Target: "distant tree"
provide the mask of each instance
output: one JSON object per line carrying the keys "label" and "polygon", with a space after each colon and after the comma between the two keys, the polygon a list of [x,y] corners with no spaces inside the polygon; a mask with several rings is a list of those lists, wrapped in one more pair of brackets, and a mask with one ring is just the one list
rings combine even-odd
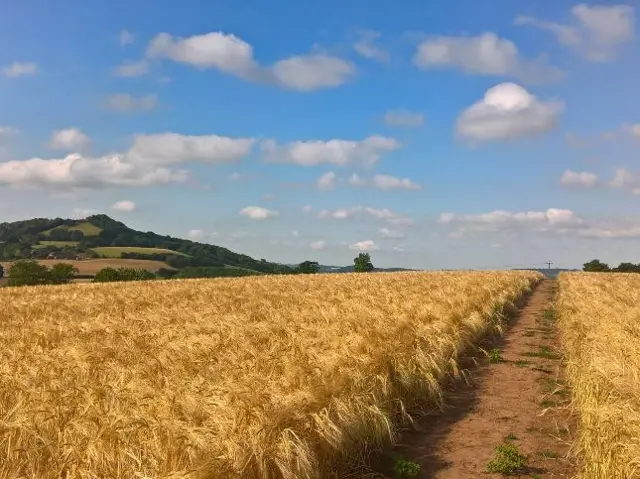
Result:
{"label": "distant tree", "polygon": [[320,268],[318,262],[307,261],[303,261],[305,262],[300,263],[298,267],[296,268],[296,272],[302,274],[314,274],[318,273]]}
{"label": "distant tree", "polygon": [[97,273],[92,282],[102,282],[125,281],[138,281],[155,279],[157,277],[152,273],[143,269],[128,268],[124,267],[116,269],[108,267],[101,270]]}
{"label": "distant tree", "polygon": [[71,264],[65,263],[58,263],[53,266],[49,272],[49,279],[52,284],[69,284],[78,272],[78,269]]}
{"label": "distant tree", "polygon": [[26,286],[48,284],[51,280],[49,271],[47,267],[33,260],[21,260],[13,263],[9,271],[8,286]]}
{"label": "distant tree", "polygon": [[625,262],[627,263],[620,263],[619,266],[613,269],[614,272],[629,273],[640,273],[640,264],[636,264]]}
{"label": "distant tree", "polygon": [[588,272],[610,272],[611,270],[608,264],[600,262],[598,259],[595,259],[583,265],[583,271]]}
{"label": "distant tree", "polygon": [[4,268],[0,263],[0,279],[4,278],[4,272],[5,274]]}
{"label": "distant tree", "polygon": [[370,254],[368,253],[360,253],[354,260],[354,272],[369,272],[373,271],[374,267],[371,261]]}
{"label": "distant tree", "polygon": [[166,278],[171,278],[177,274],[178,272],[177,270],[165,268],[159,268],[156,274],[159,278],[168,279]]}

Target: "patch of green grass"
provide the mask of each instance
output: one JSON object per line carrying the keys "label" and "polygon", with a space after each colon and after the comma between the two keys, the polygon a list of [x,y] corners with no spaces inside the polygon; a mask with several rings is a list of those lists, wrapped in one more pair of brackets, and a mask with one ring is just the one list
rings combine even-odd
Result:
{"label": "patch of green grass", "polygon": [[487,471],[491,473],[496,473],[506,475],[511,475],[521,470],[527,466],[528,462],[527,457],[519,451],[517,446],[511,443],[507,443],[497,446],[494,450],[494,457],[487,465]]}
{"label": "patch of green grass", "polygon": [[543,313],[543,319],[547,321],[555,321],[557,317],[557,314],[555,310],[551,309],[547,310],[546,309]]}
{"label": "patch of green grass", "polygon": [[396,457],[394,467],[395,479],[412,479],[418,476],[420,469],[420,465],[412,461],[405,459],[401,457]]}
{"label": "patch of green grass", "polygon": [[493,348],[493,349],[489,351],[487,355],[491,363],[500,363],[502,360],[501,351],[497,348]]}
{"label": "patch of green grass", "polygon": [[558,429],[559,434],[564,435],[568,435],[570,431],[569,430],[569,429],[565,427],[562,427]]}
{"label": "patch of green grass", "polygon": [[558,354],[553,352],[550,347],[542,345],[544,346],[540,346],[538,351],[533,351],[527,352],[522,355],[532,357],[539,357],[547,359],[559,359],[562,357]]}
{"label": "patch of green grass", "polygon": [[76,225],[62,225],[49,230],[42,232],[45,236],[49,235],[51,231],[56,230],[74,231],[78,231],[82,232],[84,236],[98,236],[102,230],[102,229],[88,222],[84,221],[74,224]]}
{"label": "patch of green grass", "polygon": [[522,367],[520,368],[527,367],[530,363],[531,362],[524,360],[518,360],[514,362],[514,363],[516,367]]}
{"label": "patch of green grass", "polygon": [[120,258],[123,253],[129,253],[146,254],[150,255],[155,254],[165,255],[188,256],[183,253],[176,251],[166,249],[158,248],[132,247],[97,247],[92,249],[102,257],[113,258]]}
{"label": "patch of green grass", "polygon": [[33,248],[36,249],[42,249],[48,247],[60,247],[73,246],[77,246],[79,243],[75,241],[40,241],[39,244],[34,245]]}
{"label": "patch of green grass", "polygon": [[559,457],[558,453],[548,450],[537,451],[537,455],[543,458],[557,458]]}

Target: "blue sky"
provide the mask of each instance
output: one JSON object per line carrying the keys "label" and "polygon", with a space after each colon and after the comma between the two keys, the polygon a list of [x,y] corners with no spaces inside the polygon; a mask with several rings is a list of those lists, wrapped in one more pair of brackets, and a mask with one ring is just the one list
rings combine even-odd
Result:
{"label": "blue sky", "polygon": [[253,256],[290,263],[311,259],[327,264],[348,264],[359,251],[370,251],[375,265],[432,268],[491,268],[537,266],[550,259],[560,266],[575,267],[596,256],[609,262],[634,261],[640,235],[638,150],[640,141],[638,40],[635,3],[554,3],[497,1],[421,2],[307,2],[261,1],[240,7],[229,1],[138,2],[0,1],[0,39],[6,47],[0,51],[0,221],[105,212],[133,227],[219,244]]}

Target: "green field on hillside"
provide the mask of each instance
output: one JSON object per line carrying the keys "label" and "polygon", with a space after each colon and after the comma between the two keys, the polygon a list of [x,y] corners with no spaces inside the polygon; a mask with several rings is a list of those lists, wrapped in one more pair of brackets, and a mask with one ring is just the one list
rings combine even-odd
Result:
{"label": "green field on hillside", "polygon": [[47,236],[52,232],[50,231],[59,230],[74,231],[78,231],[82,232],[84,236],[95,236],[99,235],[102,229],[88,222],[82,222],[75,225],[62,225],[42,233]]}
{"label": "green field on hillside", "polygon": [[165,255],[170,254],[180,256],[188,256],[180,252],[166,249],[158,248],[132,247],[98,247],[91,249],[101,256],[109,258],[120,258],[123,253],[134,253],[151,255],[152,254],[161,254]]}
{"label": "green field on hillside", "polygon": [[40,241],[39,244],[33,246],[33,248],[37,249],[41,249],[47,247],[60,247],[73,246],[77,246],[79,243],[75,241]]}

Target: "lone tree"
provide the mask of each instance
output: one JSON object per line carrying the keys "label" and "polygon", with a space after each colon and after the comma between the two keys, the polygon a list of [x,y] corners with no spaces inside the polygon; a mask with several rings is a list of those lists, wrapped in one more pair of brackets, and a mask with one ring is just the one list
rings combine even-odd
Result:
{"label": "lone tree", "polygon": [[369,272],[373,271],[374,267],[371,261],[370,254],[368,253],[360,253],[354,260],[354,272]]}
{"label": "lone tree", "polygon": [[10,269],[10,274],[8,282],[8,286],[27,286],[49,284],[50,282],[50,273],[47,267],[38,263],[37,261],[29,260],[21,260],[13,263]]}
{"label": "lone tree", "polygon": [[319,262],[305,261],[301,263],[300,263],[296,270],[297,273],[304,274],[315,274],[319,272]]}
{"label": "lone tree", "polygon": [[70,283],[78,272],[78,269],[71,264],[67,263],[57,263],[50,269],[49,274],[49,282],[53,284],[66,284]]}
{"label": "lone tree", "polygon": [[595,259],[583,265],[583,271],[588,272],[610,272],[611,270],[608,264],[600,262],[601,261],[597,259]]}

